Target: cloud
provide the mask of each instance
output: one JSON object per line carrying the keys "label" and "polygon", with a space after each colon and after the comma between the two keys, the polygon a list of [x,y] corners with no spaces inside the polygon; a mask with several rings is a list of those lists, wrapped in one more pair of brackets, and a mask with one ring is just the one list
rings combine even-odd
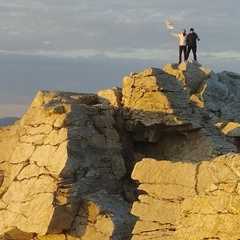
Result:
{"label": "cloud", "polygon": [[45,40],[44,43],[45,46],[49,45],[51,42],[47,40]]}
{"label": "cloud", "polygon": [[[189,0],[173,3],[168,1],[162,2],[137,0],[133,1],[113,1],[105,0],[81,1],[81,4],[76,1],[72,0],[67,1],[59,0],[57,4],[53,1],[15,1],[8,3],[0,3],[2,14],[0,17],[1,26],[0,31],[2,37],[1,42],[1,49],[7,51],[23,52],[31,54],[47,51],[53,54],[59,53],[69,55],[69,52],[75,52],[75,56],[81,56],[83,51],[87,49],[95,54],[103,52],[107,52],[111,55],[120,54],[119,49],[129,49],[137,57],[139,56],[138,52],[144,49],[146,56],[148,50],[158,49],[162,51],[167,51],[166,45],[169,41],[174,44],[174,40],[170,40],[166,30],[164,22],[166,18],[174,22],[177,31],[184,27],[187,29],[194,26],[201,37],[203,41],[202,45],[205,51],[215,51],[218,46],[222,46],[221,49],[227,51],[237,46],[236,31],[230,32],[233,36],[231,46],[226,44],[230,34],[224,34],[228,28],[236,28],[238,25],[234,16],[237,10],[233,5],[229,6],[225,1],[211,1],[193,2]],[[218,44],[214,44],[217,38]],[[236,4],[240,2],[234,1]]]}
{"label": "cloud", "polygon": [[0,72],[0,81],[1,87],[0,102],[5,104],[9,103],[14,104],[14,103],[27,104],[31,102],[35,95],[40,90],[52,90],[82,92],[88,93],[92,92],[96,92],[101,89],[105,89],[114,86],[122,87],[122,77],[133,71],[141,71],[148,67],[163,67],[163,61],[155,60],[149,60],[125,58],[111,58],[102,53],[91,57],[68,58],[41,56],[23,56],[15,55],[0,57],[0,64],[3,68]]}
{"label": "cloud", "polygon": [[225,70],[238,71],[240,58],[239,43],[240,34],[238,30],[240,22],[238,18],[240,4],[239,0],[232,0],[230,4],[224,0],[200,1],[185,0],[181,1],[134,0],[130,1],[122,0],[84,0],[80,1],[72,0],[60,0],[56,1],[42,0],[23,0],[0,1],[0,32],[1,36],[0,59],[1,68],[0,75],[1,90],[0,99],[1,103],[19,103],[26,104],[30,102],[39,89],[75,91],[79,88],[79,92],[92,92],[115,85],[121,86],[122,76],[133,71],[140,71],[148,67],[163,67],[166,63],[178,61],[178,40],[170,35],[167,30],[165,24],[166,19],[172,21],[175,27],[174,31],[177,32],[184,28],[188,29],[193,26],[201,39],[198,43],[198,60],[205,66],[218,71]]}

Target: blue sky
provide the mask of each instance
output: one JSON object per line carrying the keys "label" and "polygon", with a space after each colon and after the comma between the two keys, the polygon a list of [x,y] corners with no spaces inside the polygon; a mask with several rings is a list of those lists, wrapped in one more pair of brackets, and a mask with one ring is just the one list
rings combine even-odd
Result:
{"label": "blue sky", "polygon": [[99,90],[116,86],[121,87],[123,77],[131,72],[138,72],[150,67],[157,67],[162,68],[168,63],[177,62],[178,48],[178,39],[168,33],[165,24],[166,19],[171,21],[175,27],[174,32],[180,32],[182,28],[186,28],[188,33],[189,28],[193,27],[201,39],[198,43],[198,61],[205,67],[210,68],[217,73],[225,70],[240,73],[240,49],[239,44],[240,34],[239,30],[240,22],[240,0],[227,1],[221,0],[204,0],[200,1],[184,0],[163,1],[155,0],[60,0],[0,0],[0,85],[0,117],[13,116],[22,116],[32,101],[38,90],[56,90],[93,93]]}

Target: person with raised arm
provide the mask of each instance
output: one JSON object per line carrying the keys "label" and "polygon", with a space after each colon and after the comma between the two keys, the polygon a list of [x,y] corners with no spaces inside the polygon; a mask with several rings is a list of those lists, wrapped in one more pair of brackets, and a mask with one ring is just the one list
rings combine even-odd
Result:
{"label": "person with raised arm", "polygon": [[179,38],[179,59],[178,63],[180,64],[182,61],[182,51],[184,54],[184,60],[186,63],[187,59],[187,54],[186,39],[186,30],[184,29],[182,29],[181,33],[174,33],[170,30],[172,29],[168,29],[168,30],[170,33],[172,35]]}

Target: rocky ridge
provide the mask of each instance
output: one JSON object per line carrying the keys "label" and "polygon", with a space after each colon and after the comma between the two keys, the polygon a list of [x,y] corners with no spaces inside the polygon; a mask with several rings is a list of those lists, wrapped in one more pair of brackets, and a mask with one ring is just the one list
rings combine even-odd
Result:
{"label": "rocky ridge", "polygon": [[0,128],[0,224],[0,235],[2,239],[69,240],[131,239],[135,240],[164,239],[210,239],[240,239],[239,225],[240,219],[240,153],[240,95],[240,75],[232,72],[215,73],[193,61],[179,64],[167,64],[164,69],[152,68],[124,77],[122,89],[116,87],[100,91],[96,94],[87,94],[47,91],[39,91],[25,115],[13,125]]}

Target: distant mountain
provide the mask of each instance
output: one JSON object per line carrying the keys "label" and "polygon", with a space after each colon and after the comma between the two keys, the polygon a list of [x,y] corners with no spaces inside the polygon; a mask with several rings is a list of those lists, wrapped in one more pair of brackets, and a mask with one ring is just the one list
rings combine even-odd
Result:
{"label": "distant mountain", "polygon": [[21,118],[15,117],[7,117],[5,118],[0,118],[0,127],[3,126],[7,126],[12,125],[19,119]]}

